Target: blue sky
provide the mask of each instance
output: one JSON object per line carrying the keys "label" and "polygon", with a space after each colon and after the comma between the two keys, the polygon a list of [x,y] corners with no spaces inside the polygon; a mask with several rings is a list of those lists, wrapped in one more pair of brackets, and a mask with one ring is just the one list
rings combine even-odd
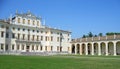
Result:
{"label": "blue sky", "polygon": [[105,34],[107,32],[120,32],[120,0],[0,0],[0,19],[4,19],[9,17],[11,13],[12,14],[14,14],[17,9],[19,13],[26,12],[29,10],[36,15],[41,17],[46,20],[46,25],[51,27],[66,30],[70,30],[72,33],[72,38],[82,37],[83,34],[88,34],[88,32],[92,32],[93,34],[97,34],[101,32],[101,33]]}

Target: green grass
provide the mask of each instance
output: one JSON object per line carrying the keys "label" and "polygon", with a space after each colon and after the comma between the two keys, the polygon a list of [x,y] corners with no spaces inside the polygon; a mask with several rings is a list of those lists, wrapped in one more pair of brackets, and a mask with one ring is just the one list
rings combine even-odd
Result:
{"label": "green grass", "polygon": [[81,56],[77,55],[77,56],[72,55],[62,56],[63,55],[59,56],[60,55],[54,56],[18,56],[4,55],[0,55],[0,69],[120,69],[120,56]]}

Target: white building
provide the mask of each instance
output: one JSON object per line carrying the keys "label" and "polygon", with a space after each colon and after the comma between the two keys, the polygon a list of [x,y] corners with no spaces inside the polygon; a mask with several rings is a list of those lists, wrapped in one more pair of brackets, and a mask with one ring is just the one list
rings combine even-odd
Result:
{"label": "white building", "polygon": [[16,13],[15,16],[11,16],[8,20],[0,20],[0,52],[18,53],[25,52],[69,52],[70,48],[69,45],[70,47],[71,36],[71,32],[57,29],[46,27],[48,26],[43,26],[42,23],[42,19],[38,17],[37,17],[30,12],[26,12],[28,13],[19,14],[21,13]]}

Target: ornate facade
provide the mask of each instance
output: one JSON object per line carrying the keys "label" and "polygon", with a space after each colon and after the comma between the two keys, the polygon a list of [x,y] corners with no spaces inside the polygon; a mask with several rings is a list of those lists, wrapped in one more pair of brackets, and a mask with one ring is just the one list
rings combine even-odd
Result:
{"label": "ornate facade", "polygon": [[42,18],[38,17],[37,17],[33,14],[30,12],[26,12],[28,13],[19,14],[21,13],[16,13],[15,16],[11,16],[8,20],[0,20],[0,52],[16,53],[29,52],[67,52],[67,54],[69,49],[71,38],[71,32],[58,29],[52,28],[42,25]]}

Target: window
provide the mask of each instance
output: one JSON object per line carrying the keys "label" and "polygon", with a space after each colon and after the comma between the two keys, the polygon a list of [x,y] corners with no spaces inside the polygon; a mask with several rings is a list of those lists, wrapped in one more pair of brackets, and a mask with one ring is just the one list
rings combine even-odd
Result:
{"label": "window", "polygon": [[36,47],[36,50],[38,50],[38,44]]}
{"label": "window", "polygon": [[25,34],[23,34],[23,40],[25,40]]}
{"label": "window", "polygon": [[53,46],[51,46],[51,52],[53,50]]}
{"label": "window", "polygon": [[40,50],[42,50],[42,46],[41,45]]}
{"label": "window", "polygon": [[37,34],[37,41],[39,41],[39,36]]}
{"label": "window", "polygon": [[6,38],[9,38],[9,33],[7,31],[6,36]]}
{"label": "window", "polygon": [[15,30],[14,26],[13,29],[14,30]]}
{"label": "window", "polygon": [[3,50],[3,48],[4,44],[1,44],[1,50]]}
{"label": "window", "polygon": [[17,50],[19,50],[19,46],[21,45],[17,45]]}
{"label": "window", "polygon": [[28,24],[30,24],[30,20],[28,20]]}
{"label": "window", "polygon": [[59,42],[60,38],[58,36],[57,38],[57,42]]}
{"label": "window", "polygon": [[1,28],[4,28],[4,25],[1,25]]}
{"label": "window", "polygon": [[20,31],[20,28],[18,28],[18,31]]}
{"label": "window", "polygon": [[33,35],[32,40],[34,40],[35,35]]}
{"label": "window", "polygon": [[47,35],[45,38],[46,41],[49,41],[49,37]]}
{"label": "window", "polygon": [[53,36],[51,36],[51,41],[53,41]]}
{"label": "window", "polygon": [[28,40],[30,40],[30,35],[28,35]]}
{"label": "window", "polygon": [[39,26],[39,21],[37,21],[37,26]]}
{"label": "window", "polygon": [[32,50],[34,50],[34,45],[32,45]]}
{"label": "window", "polygon": [[7,31],[9,28],[10,27],[6,27]]}
{"label": "window", "polygon": [[28,32],[30,32],[30,29],[28,29]]}
{"label": "window", "polygon": [[22,49],[23,51],[25,46],[23,45],[22,45]]}
{"label": "window", "polygon": [[23,24],[25,24],[25,19],[23,19]]}
{"label": "window", "polygon": [[12,33],[12,38],[15,38],[15,33]]}
{"label": "window", "polygon": [[45,46],[45,51],[47,51],[47,46]]}
{"label": "window", "polygon": [[33,19],[33,25],[35,25],[35,21]]}
{"label": "window", "polygon": [[20,18],[18,18],[18,23],[20,23]]}
{"label": "window", "polygon": [[4,37],[4,32],[2,30],[1,35],[1,37]]}
{"label": "window", "polygon": [[57,33],[58,35],[60,34],[58,33]]}
{"label": "window", "polygon": [[6,44],[5,50],[8,50],[8,44]]}
{"label": "window", "polygon": [[12,50],[14,50],[14,43],[12,46]]}
{"label": "window", "polygon": [[24,27],[23,30],[24,31],[25,31]]}
{"label": "window", "polygon": [[34,29],[33,32],[35,31]]}
{"label": "window", "polygon": [[50,33],[53,34],[53,32]]}
{"label": "window", "polygon": [[20,39],[20,34],[18,34],[18,39]]}
{"label": "window", "polygon": [[37,33],[39,33],[39,30],[37,30]]}
{"label": "window", "polygon": [[57,46],[57,51],[59,51],[59,46]]}
{"label": "window", "polygon": [[41,42],[43,40],[43,36],[41,36]]}

